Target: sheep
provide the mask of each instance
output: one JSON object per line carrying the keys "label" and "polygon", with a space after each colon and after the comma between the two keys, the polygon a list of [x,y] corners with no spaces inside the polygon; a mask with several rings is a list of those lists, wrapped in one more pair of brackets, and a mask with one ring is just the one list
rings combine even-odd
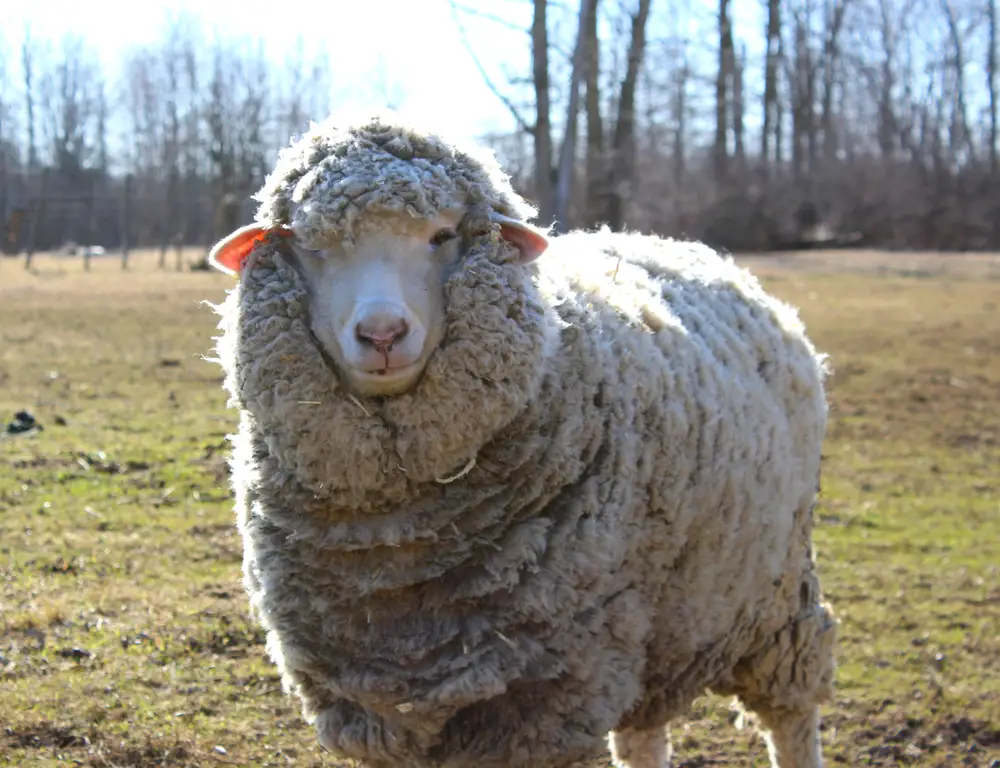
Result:
{"label": "sheep", "polygon": [[243,579],[253,614],[267,632],[267,651],[324,748],[373,768],[560,767],[595,758],[608,748],[621,768],[665,768],[671,760],[668,726],[705,690],[732,696],[759,720],[775,768],[821,767],[819,708],[833,692],[835,618],[820,592],[811,539],[826,419],[825,366],[793,308],[768,295],[752,275],[704,245],[605,230],[553,236],[528,222],[535,214],[489,152],[385,115],[350,123],[327,119],[284,148],[258,195],[257,220],[222,239],[210,252],[210,264],[239,278],[221,306],[216,350],[239,421],[231,461],[237,523],[244,545]]}

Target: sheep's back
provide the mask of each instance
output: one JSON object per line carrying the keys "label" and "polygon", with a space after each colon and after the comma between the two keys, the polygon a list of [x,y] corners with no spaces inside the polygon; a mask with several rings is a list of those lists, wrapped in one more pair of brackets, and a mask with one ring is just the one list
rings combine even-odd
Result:
{"label": "sheep's back", "polygon": [[646,592],[653,629],[648,641],[647,702],[637,710],[636,721],[661,722],[778,630],[798,609],[803,582],[812,578],[810,533],[827,412],[821,362],[794,310],[766,293],[749,273],[703,246],[643,236],[601,232],[558,237],[548,257],[561,275],[553,280],[572,286],[574,304],[588,308],[596,333],[616,363],[607,373],[614,391],[612,410],[618,442],[639,441],[642,447],[628,477],[639,486],[635,524],[643,529],[635,549],[625,559]]}

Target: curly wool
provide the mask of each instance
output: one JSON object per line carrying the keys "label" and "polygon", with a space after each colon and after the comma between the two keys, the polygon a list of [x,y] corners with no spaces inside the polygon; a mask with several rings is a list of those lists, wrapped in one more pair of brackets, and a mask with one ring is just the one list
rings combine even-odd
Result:
{"label": "curly wool", "polygon": [[[557,766],[601,752],[610,729],[658,726],[684,710],[705,688],[795,706],[829,690],[833,620],[820,601],[809,544],[826,411],[822,365],[792,310],[768,296],[749,274],[702,246],[606,232],[557,237],[539,267],[518,265],[493,231],[477,236],[445,285],[447,334],[417,386],[408,395],[359,400],[341,387],[309,331],[307,289],[275,240],[253,250],[240,283],[223,306],[219,352],[241,427],[234,441],[233,482],[244,549],[244,580],[254,612],[267,630],[269,652],[326,747],[371,766]],[[319,211],[345,211],[318,175],[309,189]],[[346,179],[354,173],[314,154],[310,162]],[[270,200],[289,200],[302,167]]]}
{"label": "curly wool", "polygon": [[387,112],[360,125],[342,124],[333,117],[313,126],[297,141],[279,152],[276,166],[255,198],[260,203],[256,220],[268,226],[290,225],[305,247],[320,248],[332,238],[352,240],[358,219],[364,211],[405,212],[414,217],[429,218],[456,204],[471,206],[484,204],[496,212],[518,219],[532,218],[537,211],[514,192],[508,178],[491,153],[474,146],[461,146],[413,125],[399,126]]}

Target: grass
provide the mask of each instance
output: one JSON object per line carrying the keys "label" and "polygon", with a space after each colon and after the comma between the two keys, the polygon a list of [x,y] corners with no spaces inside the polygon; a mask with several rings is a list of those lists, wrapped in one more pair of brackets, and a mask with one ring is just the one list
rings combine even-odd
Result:
{"label": "grass", "polygon": [[[26,408],[44,429],[0,438],[0,766],[330,765],[266,660],[260,631],[248,620],[240,580],[241,549],[232,521],[224,458],[235,415],[226,409],[217,366],[205,361],[216,319],[202,300],[218,301],[232,281],[216,273],[156,271],[154,254],[138,254],[128,275],[112,260],[96,260],[88,275],[74,262],[41,255],[32,275],[10,260],[0,260],[0,424]],[[837,696],[825,712],[825,749],[830,765],[987,766],[1000,757],[1000,286],[1000,258],[815,255],[749,260],[772,291],[799,306],[817,344],[832,356],[832,411],[816,537],[822,582],[841,622]],[[766,766],[765,750],[749,733],[731,728],[728,701],[706,696],[674,731],[680,766]]]}

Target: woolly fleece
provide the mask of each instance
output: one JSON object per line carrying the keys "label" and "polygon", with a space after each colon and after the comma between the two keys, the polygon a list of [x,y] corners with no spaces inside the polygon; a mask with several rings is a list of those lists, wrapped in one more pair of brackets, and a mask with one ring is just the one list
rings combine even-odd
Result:
{"label": "woolly fleece", "polygon": [[[244,579],[254,613],[267,630],[268,651],[326,747],[372,767],[561,766],[603,752],[609,730],[657,728],[680,713],[706,688],[737,695],[758,711],[807,711],[830,694],[834,619],[821,601],[811,551],[812,515],[827,411],[821,363],[793,310],[767,295],[751,275],[704,246],[606,231],[557,237],[539,263],[523,266],[483,221],[466,233],[467,249],[445,284],[447,333],[415,389],[395,397],[358,399],[343,389],[308,328],[308,288],[276,238],[257,246],[221,312],[219,355],[240,421],[232,463],[238,524],[245,546]],[[389,208],[424,217],[456,202],[517,217],[528,211],[497,167],[440,139],[377,122],[347,131],[319,125],[284,153],[260,195],[262,223],[292,223],[300,238],[313,242],[343,235],[368,209]]]}

